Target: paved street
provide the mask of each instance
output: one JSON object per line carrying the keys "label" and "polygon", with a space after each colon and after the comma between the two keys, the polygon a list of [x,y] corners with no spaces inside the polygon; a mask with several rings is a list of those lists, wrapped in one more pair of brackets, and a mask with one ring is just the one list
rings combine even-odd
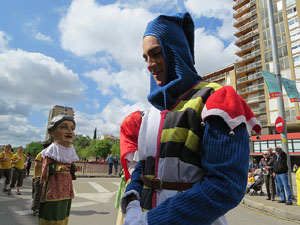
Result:
{"label": "paved street", "polygon": [[[76,196],[72,203],[71,213],[69,221],[69,225],[114,225],[117,217],[117,211],[114,207],[114,204],[116,193],[120,180],[119,178],[78,178],[74,182],[75,196]],[[24,181],[24,186],[22,189],[22,195],[16,195],[14,189],[11,196],[7,196],[7,193],[0,192],[0,225],[33,225],[37,224],[37,217],[34,217],[30,209],[31,201],[31,178],[26,178]],[[260,225],[292,225],[297,223],[275,217],[247,207],[240,205],[227,214],[228,225],[251,225],[255,224]],[[4,179],[0,180],[0,186],[2,190]]]}
{"label": "paved street", "polygon": [[[117,211],[114,207],[114,202],[120,179],[118,178],[79,178],[73,182],[76,196],[72,202],[71,214],[69,221],[69,225],[85,225],[83,224],[92,225],[111,225],[116,223]],[[12,192],[11,197],[1,191],[0,195],[0,225],[32,225],[37,224],[37,217],[34,217],[30,209],[31,203],[31,178],[25,178],[22,190],[21,189],[22,195],[16,195],[14,189]],[[2,190],[4,180],[0,179],[0,186]]]}
{"label": "paved street", "polygon": [[228,225],[294,225],[299,224],[292,221],[288,221],[284,219],[281,219],[272,215],[263,213],[260,211],[254,210],[256,209],[249,208],[242,204],[240,204],[240,205],[227,213],[226,218],[227,216]]}

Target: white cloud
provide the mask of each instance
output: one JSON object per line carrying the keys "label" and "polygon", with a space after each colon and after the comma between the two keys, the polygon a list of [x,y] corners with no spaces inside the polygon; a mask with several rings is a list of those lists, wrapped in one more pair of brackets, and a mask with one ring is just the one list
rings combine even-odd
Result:
{"label": "white cloud", "polygon": [[133,112],[137,110],[143,110],[147,109],[150,105],[145,105],[138,103],[132,104],[134,105],[127,104],[123,102],[117,98],[113,98],[106,106],[102,112],[97,114],[90,114],[84,113],[79,111],[75,112],[76,129],[75,133],[77,134],[88,135],[93,138],[93,133],[96,126],[98,135],[105,134],[112,134],[119,137],[119,132],[121,123],[126,116]]}
{"label": "white cloud", "polygon": [[4,52],[8,50],[8,42],[10,41],[10,37],[7,36],[9,35],[4,34],[6,33],[0,30],[0,52]]}
{"label": "white cloud", "polygon": [[97,83],[97,89],[104,95],[111,95],[113,96],[121,94],[121,98],[136,102],[140,102],[147,105],[147,96],[149,92],[149,74],[145,69],[143,70],[134,69],[130,70],[125,70],[118,72],[114,73],[110,73],[106,70],[101,68],[101,69],[88,72],[83,75],[92,79]]}
{"label": "white cloud", "polygon": [[196,67],[199,75],[202,75],[231,64],[235,61],[236,57],[234,52],[235,48],[234,44],[232,42],[229,46],[225,47],[222,41],[216,37],[205,33],[203,28],[195,30],[195,51]]}
{"label": "white cloud", "polygon": [[71,5],[65,16],[60,20],[59,27],[61,34],[61,44],[63,48],[79,56],[87,56],[96,54],[106,52],[112,56],[115,63],[117,63],[123,68],[142,67],[142,38],[147,22],[155,16],[146,10],[141,8],[124,8],[117,4],[107,5],[103,6],[98,4],[93,0],[88,0],[82,1],[78,0],[74,0]]}
{"label": "white cloud", "polygon": [[56,104],[64,103],[70,103],[85,99],[82,94],[84,87],[77,75],[67,68],[61,63],[56,62],[55,59],[51,58],[39,53],[26,52],[20,49],[18,50],[11,50],[0,54],[0,88],[1,92],[0,99],[1,109],[3,105],[7,110],[11,109],[11,113],[12,111],[19,108],[38,107],[50,107]]}
{"label": "white cloud", "polygon": [[0,144],[11,144],[14,146],[25,145],[25,143],[29,143],[33,141],[43,141],[45,137],[45,128],[37,127],[32,126],[27,124],[28,122],[26,118],[27,117],[15,115],[0,115]]}
{"label": "white cloud", "polygon": [[50,37],[43,34],[39,32],[36,32],[34,36],[37,40],[45,41],[48,42],[52,42],[52,39]]}
{"label": "white cloud", "polygon": [[218,34],[218,36],[224,39],[233,39],[233,35],[234,29],[232,25],[233,21],[233,11],[232,7],[233,5],[233,1],[231,0],[211,0],[207,1],[191,0],[187,0],[183,3],[189,12],[190,12],[198,18],[202,16],[209,18],[213,18],[220,19],[222,22],[222,26],[217,28]]}

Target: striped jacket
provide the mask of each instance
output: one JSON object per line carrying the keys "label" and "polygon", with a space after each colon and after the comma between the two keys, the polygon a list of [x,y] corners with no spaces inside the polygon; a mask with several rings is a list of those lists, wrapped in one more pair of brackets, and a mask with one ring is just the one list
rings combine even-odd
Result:
{"label": "striped jacket", "polygon": [[[143,175],[151,179],[158,177],[164,181],[175,182],[185,182],[194,183],[202,179],[203,173],[201,166],[201,154],[203,150],[202,139],[204,129],[201,117],[201,113],[208,96],[223,86],[213,83],[201,82],[184,94],[173,108],[161,112],[153,107],[145,113],[140,130],[138,144],[139,142],[139,157],[143,170]],[[167,198],[179,193],[175,190],[163,190],[159,192],[154,191],[145,185],[141,194],[141,204],[144,209],[149,210],[159,204]]]}

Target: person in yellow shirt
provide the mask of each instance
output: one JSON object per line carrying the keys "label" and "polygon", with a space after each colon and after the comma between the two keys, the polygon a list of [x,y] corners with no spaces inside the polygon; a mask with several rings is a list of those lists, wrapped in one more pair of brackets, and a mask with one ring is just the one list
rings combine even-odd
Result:
{"label": "person in yellow shirt", "polygon": [[296,178],[297,192],[297,205],[299,205],[300,207],[300,167],[299,167],[296,172]]}
{"label": "person in yellow shirt", "polygon": [[35,164],[34,169],[34,173],[32,181],[32,199],[33,197],[31,208],[33,211],[33,215],[38,215],[40,206],[40,202],[41,190],[42,186],[40,182],[40,178],[42,170],[42,162],[43,160],[41,152],[37,154],[35,160],[34,159]]}
{"label": "person in yellow shirt", "polygon": [[12,171],[12,180],[10,186],[10,188],[14,188],[17,181],[16,190],[17,195],[21,195],[20,188],[23,184],[24,174],[24,163],[26,162],[27,158],[25,154],[23,154],[23,148],[21,145],[18,149],[17,153],[14,154],[11,158],[13,166]]}
{"label": "person in yellow shirt", "polygon": [[11,158],[13,154],[11,151],[12,148],[10,144],[9,144],[5,146],[5,151],[1,152],[0,155],[0,180],[4,174],[5,178],[5,179],[3,191],[8,192],[9,196],[11,192],[10,191],[9,186],[11,179],[11,170],[12,172]]}

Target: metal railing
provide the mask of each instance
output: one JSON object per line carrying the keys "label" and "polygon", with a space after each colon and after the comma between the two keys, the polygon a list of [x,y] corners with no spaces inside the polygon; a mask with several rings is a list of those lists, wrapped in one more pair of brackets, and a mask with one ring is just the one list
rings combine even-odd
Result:
{"label": "metal railing", "polygon": [[248,76],[247,76],[237,79],[237,84],[240,84],[251,80],[255,80],[260,78],[262,77],[262,73],[261,72],[257,72],[259,73],[252,74]]}
{"label": "metal railing", "polygon": [[258,96],[251,98],[249,98],[245,99],[245,100],[247,104],[260,102],[265,101],[265,96],[263,95],[259,96]]}
{"label": "metal railing", "polygon": [[261,55],[261,54],[260,50],[257,50],[241,57],[241,60],[237,61],[237,63],[240,63],[250,58],[253,58],[257,56]]}
{"label": "metal railing", "polygon": [[233,15],[233,17],[234,17],[244,11],[249,8],[255,4],[255,0],[251,0],[251,1],[236,11]]}
{"label": "metal railing", "polygon": [[248,13],[247,13],[241,17],[236,20],[233,24],[234,26],[237,25],[237,24],[242,22],[250,17],[251,17],[257,14],[256,9],[254,10],[252,10]]}
{"label": "metal railing", "polygon": [[264,83],[261,83],[261,84],[249,86],[249,87],[241,89],[242,90],[238,90],[238,94],[242,94],[258,90],[264,89]]}
{"label": "metal railing", "polygon": [[249,70],[254,68],[261,67],[262,65],[261,61],[260,61],[253,63],[243,67],[238,68],[236,71],[237,73],[241,73]]}

